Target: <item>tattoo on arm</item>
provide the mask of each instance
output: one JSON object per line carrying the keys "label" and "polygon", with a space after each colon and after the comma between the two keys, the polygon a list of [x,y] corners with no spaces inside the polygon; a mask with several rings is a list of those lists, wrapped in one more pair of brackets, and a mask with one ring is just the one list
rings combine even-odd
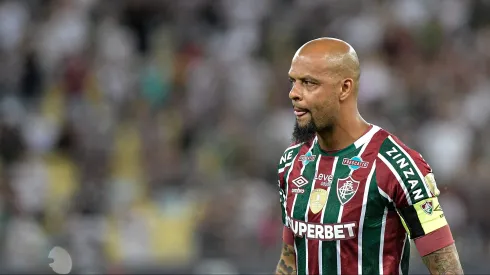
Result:
{"label": "tattoo on arm", "polygon": [[283,248],[282,255],[287,257],[291,256],[295,256],[294,248],[293,248],[290,246],[286,244],[284,244]]}
{"label": "tattoo on arm", "polygon": [[284,244],[280,259],[276,270],[276,274],[283,274],[285,275],[296,274],[295,253],[293,246],[288,245]]}
{"label": "tattoo on arm", "polygon": [[455,245],[453,244],[446,247],[436,251],[421,258],[431,274],[443,274],[447,275],[451,274],[464,274]]}
{"label": "tattoo on arm", "polygon": [[[283,274],[293,274],[294,270],[295,269],[291,266],[287,265],[283,259],[281,259],[279,263],[279,271]],[[283,272],[285,273],[282,273]]]}

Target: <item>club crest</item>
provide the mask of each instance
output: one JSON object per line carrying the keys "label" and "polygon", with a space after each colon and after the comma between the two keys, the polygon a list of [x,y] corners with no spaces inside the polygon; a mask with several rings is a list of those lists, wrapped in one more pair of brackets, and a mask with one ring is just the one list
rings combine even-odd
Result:
{"label": "club crest", "polygon": [[349,201],[350,201],[357,191],[360,183],[359,181],[355,181],[350,175],[349,177],[342,179],[338,179],[337,184],[337,195],[339,200],[342,205],[344,205]]}
{"label": "club crest", "polygon": [[433,211],[433,206],[432,201],[429,201],[425,202],[425,203],[421,205],[421,207],[424,212],[429,215],[432,215]]}

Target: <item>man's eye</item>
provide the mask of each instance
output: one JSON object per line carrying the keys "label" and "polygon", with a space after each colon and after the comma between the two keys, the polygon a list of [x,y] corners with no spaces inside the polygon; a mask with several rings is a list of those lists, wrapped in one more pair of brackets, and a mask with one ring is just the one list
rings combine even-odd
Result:
{"label": "man's eye", "polygon": [[309,86],[314,85],[314,83],[310,81],[306,81],[302,82],[305,83],[303,84]]}

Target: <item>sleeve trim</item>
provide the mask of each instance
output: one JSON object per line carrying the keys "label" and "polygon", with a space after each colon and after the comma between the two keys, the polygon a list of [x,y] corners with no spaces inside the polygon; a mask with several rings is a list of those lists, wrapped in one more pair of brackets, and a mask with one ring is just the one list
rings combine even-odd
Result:
{"label": "sleeve trim", "polygon": [[421,237],[414,240],[416,246],[419,252],[422,257],[427,255],[438,250],[448,246],[454,243],[454,240],[452,234],[448,225],[447,225],[427,235]]}

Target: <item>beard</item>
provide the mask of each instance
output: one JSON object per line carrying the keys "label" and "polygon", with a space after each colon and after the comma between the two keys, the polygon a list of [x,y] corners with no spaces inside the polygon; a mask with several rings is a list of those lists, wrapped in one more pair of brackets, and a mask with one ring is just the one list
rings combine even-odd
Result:
{"label": "beard", "polygon": [[306,142],[312,140],[315,136],[318,129],[313,120],[310,120],[307,125],[303,126],[300,126],[297,121],[295,122],[294,129],[292,135],[292,141],[295,143],[301,143]]}

